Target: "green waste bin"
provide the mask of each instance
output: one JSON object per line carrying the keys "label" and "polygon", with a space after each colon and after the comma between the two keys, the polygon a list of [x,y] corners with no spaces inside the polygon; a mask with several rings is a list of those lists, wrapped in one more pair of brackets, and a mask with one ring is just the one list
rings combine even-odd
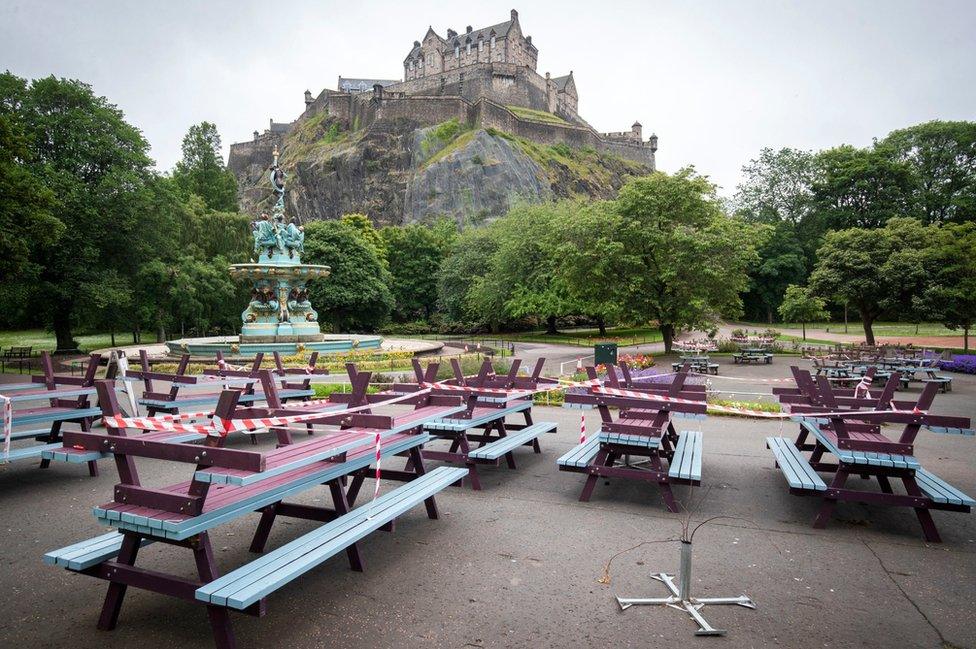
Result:
{"label": "green waste bin", "polygon": [[618,347],[617,343],[598,343],[594,345],[594,361],[595,365],[606,364],[617,364],[617,359]]}

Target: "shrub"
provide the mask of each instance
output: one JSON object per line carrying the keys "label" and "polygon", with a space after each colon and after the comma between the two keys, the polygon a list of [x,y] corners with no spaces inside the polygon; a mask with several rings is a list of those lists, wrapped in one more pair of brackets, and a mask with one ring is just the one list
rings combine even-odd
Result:
{"label": "shrub", "polygon": [[944,360],[939,362],[939,367],[943,370],[971,374],[976,374],[976,355],[953,355],[952,360]]}

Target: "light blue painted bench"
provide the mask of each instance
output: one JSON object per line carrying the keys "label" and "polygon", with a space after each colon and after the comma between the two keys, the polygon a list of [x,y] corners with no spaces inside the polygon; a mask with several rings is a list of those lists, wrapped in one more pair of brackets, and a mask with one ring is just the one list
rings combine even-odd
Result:
{"label": "light blue painted bench", "polygon": [[696,482],[700,482],[703,446],[703,436],[701,431],[682,431],[679,435],[675,448],[674,454],[670,462],[668,474],[670,478]]}
{"label": "light blue painted bench", "polygon": [[374,502],[363,505],[301,537],[197,589],[195,593],[196,599],[205,603],[243,610],[322,563],[395,518],[467,475],[467,468],[440,467],[378,498]]}
{"label": "light blue painted bench", "polygon": [[500,418],[530,409],[533,405],[531,401],[524,401],[504,409],[494,409],[478,418],[466,419],[446,417],[424,424],[424,430],[430,432],[445,431],[460,432],[485,425]]}
{"label": "light blue painted bench", "polygon": [[555,432],[556,424],[552,422],[538,422],[516,431],[468,453],[468,459],[484,461],[496,461],[504,455],[518,447],[530,443],[545,432]]}
{"label": "light blue painted bench", "polygon": [[587,467],[599,451],[601,441],[599,433],[578,445],[562,456],[557,459],[557,465],[566,467],[581,468]]}
{"label": "light blue painted bench", "polygon": [[920,489],[934,502],[969,507],[976,506],[976,500],[965,494],[932,473],[920,468],[916,470],[915,475],[916,481]]}
{"label": "light blue painted bench", "polygon": [[826,491],[827,485],[805,458],[792,440],[781,437],[767,437],[766,442],[767,447],[771,449],[780,468],[791,488],[812,491]]}
{"label": "light blue painted bench", "polygon": [[[106,534],[73,544],[64,548],[46,553],[43,558],[45,564],[58,566],[77,571],[84,570],[119,555],[124,535],[121,533],[113,531]],[[154,540],[143,538],[140,547],[152,544]]]}

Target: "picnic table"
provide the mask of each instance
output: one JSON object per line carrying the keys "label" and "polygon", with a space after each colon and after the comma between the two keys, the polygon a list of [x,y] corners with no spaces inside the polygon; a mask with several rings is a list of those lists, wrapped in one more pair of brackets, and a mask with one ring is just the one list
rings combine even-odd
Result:
{"label": "picnic table", "polygon": [[[189,408],[197,409],[215,404],[220,394],[224,384],[235,384],[241,387],[240,403],[250,403],[264,401],[265,394],[256,387],[264,354],[256,354],[249,367],[234,367],[227,364],[219,351],[217,355],[218,368],[204,369],[202,376],[187,375],[190,359],[189,354],[182,354],[174,372],[170,373],[156,371],[151,368],[146,350],[140,350],[140,369],[128,371],[128,377],[144,380],[145,389],[138,403],[146,408],[150,417],[159,413],[178,414],[182,409]],[[283,401],[307,399],[315,394],[310,384],[312,376],[328,374],[328,370],[315,368],[319,353],[313,352],[306,368],[285,368],[279,353],[274,351],[277,375],[282,389],[278,391],[278,397]],[[184,387],[214,386],[205,391],[185,392]],[[169,389],[165,391],[156,387],[155,381],[169,383]]]}
{"label": "picnic table", "polygon": [[[706,386],[688,383],[690,366],[686,365],[666,382],[632,380],[628,364],[622,362],[618,369],[608,365],[606,386],[594,384],[580,391],[572,390],[565,395],[565,407],[586,409],[596,407],[600,415],[600,428],[591,437],[583,436],[579,444],[556,461],[559,470],[586,474],[587,478],[579,498],[583,502],[588,502],[600,478],[620,478],[657,484],[667,508],[674,513],[680,509],[672,491],[672,484],[701,484],[702,431],[676,431],[672,419],[674,415],[704,416],[706,412]],[[588,366],[587,373],[590,380],[597,381],[596,369]],[[610,407],[617,407],[617,419],[613,417]],[[639,462],[633,462],[632,457],[647,458]]]}
{"label": "picnic table", "polygon": [[[123,418],[110,384],[100,380],[96,385],[108,427],[106,433],[65,433],[65,452],[113,455],[120,479],[109,502],[94,508],[96,520],[116,530],[45,554],[44,562],[110,582],[96,627],[104,631],[116,628],[127,587],[135,587],[205,605],[217,648],[236,647],[229,611],[264,616],[269,595],[344,550],[353,571],[366,569],[358,541],[376,530],[393,531],[395,519],[422,502],[430,519],[439,518],[434,494],[465,477],[465,468],[441,467],[427,472],[420,449],[431,437],[422,430],[426,422],[464,410],[460,397],[419,392],[388,406],[403,413],[373,414],[366,393],[370,374],[354,372],[357,387],[347,404],[329,400],[282,406],[271,371],[261,369],[259,378],[269,400],[266,409],[240,405],[240,390],[223,390],[213,412],[213,421],[252,429],[260,418],[286,426],[294,420],[326,430],[321,436],[267,450],[242,450],[225,447],[226,436],[213,427],[198,429],[196,424],[183,424],[197,439],[177,442],[188,430],[175,430],[170,418]],[[223,575],[218,574],[210,538],[211,530],[254,512],[262,513],[249,548],[261,556]],[[189,549],[193,556],[197,577],[170,574],[134,565],[146,546],[156,543]],[[136,463],[139,457],[187,465],[189,479],[163,488],[142,485]],[[315,521],[321,525],[269,552],[265,552],[272,525],[281,516]],[[357,479],[366,474],[406,483],[356,508]],[[328,488],[333,507],[286,502],[319,486]],[[399,455],[409,458],[409,466],[401,471],[387,468],[388,459]],[[127,433],[135,428],[150,430],[133,437]]]}
{"label": "picnic table", "polygon": [[[898,373],[893,373],[881,391],[868,391],[833,387],[825,377],[812,378],[809,373],[793,367],[796,388],[773,388],[774,392],[800,425],[800,432],[795,441],[782,437],[769,437],[766,441],[789,484],[791,493],[822,498],[823,502],[813,527],[824,528],[839,500],[913,508],[928,542],[941,541],[930,510],[969,512],[976,501],[920,465],[914,453],[915,440],[922,426],[936,433],[974,435],[969,418],[938,415],[929,412],[939,387],[934,383],[927,384],[916,401],[901,401],[893,398],[900,380]],[[847,488],[848,479],[854,476],[877,481],[877,490]],[[898,438],[885,435],[885,425],[905,425]],[[905,494],[895,493],[891,483],[892,479],[901,479]],[[833,473],[830,485],[818,473]],[[824,462],[824,455],[833,455],[837,462]]]}
{"label": "picnic table", "polygon": [[717,375],[718,373],[719,364],[710,362],[709,356],[705,355],[681,355],[679,361],[672,363],[672,367],[673,371],[678,372],[686,363],[692,371],[704,374],[707,373]]}
{"label": "picnic table", "polygon": [[[45,351],[41,355],[42,374],[31,378],[31,383],[19,385],[10,391],[6,386],[0,387],[0,395],[11,402],[11,414],[10,439],[6,440],[6,434],[0,431],[0,439],[4,443],[0,459],[7,461],[41,458],[40,468],[48,468],[50,460],[44,457],[44,451],[61,446],[62,426],[66,423],[77,423],[84,430],[90,430],[94,418],[100,416],[101,412],[90,400],[95,393],[94,382],[100,359],[99,355],[91,354],[83,376],[78,377],[55,374],[51,354]],[[91,476],[99,475],[97,466],[93,460],[87,464]],[[14,440],[33,440],[36,444],[12,446]],[[38,406],[36,402],[48,402]]]}
{"label": "picnic table", "polygon": [[774,355],[765,347],[744,347],[737,353],[732,354],[734,364],[743,364],[758,363],[771,364]]}
{"label": "picnic table", "polygon": [[0,353],[0,372],[4,372],[7,364],[17,365],[21,374],[25,365],[30,366],[32,355],[32,346],[13,346]]}
{"label": "picnic table", "polygon": [[[499,464],[503,457],[509,470],[517,469],[514,450],[527,445],[537,454],[542,453],[538,439],[545,432],[556,433],[556,424],[552,422],[533,422],[531,411],[533,403],[532,393],[541,386],[557,384],[554,380],[540,377],[546,359],[539,358],[530,376],[519,376],[521,360],[515,358],[506,376],[495,375],[490,359],[485,359],[477,375],[464,377],[458,359],[450,359],[454,378],[444,381],[436,382],[439,363],[431,362],[422,370],[418,360],[413,360],[415,383],[394,383],[391,393],[410,393],[438,383],[432,389],[434,394],[449,395],[463,394],[465,411],[425,423],[424,429],[436,439],[450,442],[449,449],[425,447],[422,452],[423,458],[464,466],[469,470],[467,476],[472,489],[481,490],[478,466]],[[522,417],[523,423],[506,421],[512,415]]]}

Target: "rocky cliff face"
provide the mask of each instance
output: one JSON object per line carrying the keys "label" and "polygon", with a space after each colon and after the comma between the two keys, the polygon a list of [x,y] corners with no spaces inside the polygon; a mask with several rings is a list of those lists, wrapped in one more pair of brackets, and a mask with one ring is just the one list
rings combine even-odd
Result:
{"label": "rocky cliff face", "polygon": [[[646,165],[590,150],[576,150],[564,145],[545,145],[493,130],[469,129],[453,120],[427,129],[408,119],[380,120],[363,129],[353,129],[322,114],[300,121],[281,143],[282,164],[288,174],[289,210],[303,222],[315,219],[332,219],[351,212],[367,213],[377,225],[401,224],[445,215],[464,223],[476,223],[501,215],[516,201],[536,202],[568,197],[612,198],[628,177],[650,173]],[[241,190],[241,209],[254,214],[269,206],[270,187],[266,172],[267,165],[256,152],[242,160],[232,160]]]}

